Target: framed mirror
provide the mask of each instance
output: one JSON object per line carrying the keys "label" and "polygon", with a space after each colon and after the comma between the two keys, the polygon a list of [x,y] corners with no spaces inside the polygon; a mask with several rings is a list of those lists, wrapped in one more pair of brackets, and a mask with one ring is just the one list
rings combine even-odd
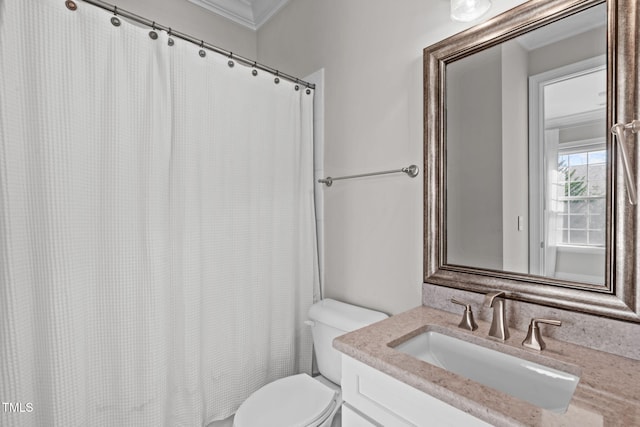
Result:
{"label": "framed mirror", "polygon": [[[486,22],[424,49],[425,95],[425,282],[479,292],[501,289],[517,299],[636,322],[640,322],[640,296],[636,285],[637,247],[636,206],[629,204],[618,147],[610,131],[614,123],[627,123],[638,118],[638,4],[633,0],[531,0]],[[636,135],[626,137],[632,174],[636,181]]]}

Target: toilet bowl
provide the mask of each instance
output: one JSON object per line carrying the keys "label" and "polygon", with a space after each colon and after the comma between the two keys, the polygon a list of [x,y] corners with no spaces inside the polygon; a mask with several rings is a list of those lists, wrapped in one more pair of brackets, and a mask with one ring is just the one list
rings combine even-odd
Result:
{"label": "toilet bowl", "polygon": [[333,338],[387,318],[386,314],[330,299],[325,299],[311,306],[309,313],[309,319],[306,323],[311,325],[315,352],[318,369],[321,375],[314,377],[304,374],[294,375],[280,379],[266,385],[252,394],[239,408],[234,419],[233,427],[330,427],[336,414],[342,403],[340,386],[341,372],[341,354],[332,347]]}

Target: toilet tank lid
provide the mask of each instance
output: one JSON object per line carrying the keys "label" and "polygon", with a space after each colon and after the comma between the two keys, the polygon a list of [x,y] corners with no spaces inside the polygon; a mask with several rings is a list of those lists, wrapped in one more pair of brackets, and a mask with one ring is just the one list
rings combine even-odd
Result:
{"label": "toilet tank lid", "polygon": [[331,299],[324,299],[314,304],[309,308],[309,318],[313,320],[343,331],[348,332],[358,329],[384,319],[389,316],[377,311],[345,303]]}

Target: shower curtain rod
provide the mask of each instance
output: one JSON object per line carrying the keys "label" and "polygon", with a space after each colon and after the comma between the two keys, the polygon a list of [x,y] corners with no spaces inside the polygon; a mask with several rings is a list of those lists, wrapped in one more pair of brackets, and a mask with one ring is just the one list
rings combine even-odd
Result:
{"label": "shower curtain rod", "polygon": [[[111,4],[98,0],[82,0],[83,2],[88,3],[123,17],[134,21],[156,30],[166,31],[169,35],[189,42],[222,55],[251,67],[267,72],[276,76],[304,86],[310,89],[315,89],[315,84],[310,83],[282,72],[273,68],[236,54],[232,52],[210,44],[187,34],[174,30],[170,27],[164,26],[156,22],[140,16]],[[74,1],[68,0],[65,3],[69,9],[74,10],[76,7]]]}

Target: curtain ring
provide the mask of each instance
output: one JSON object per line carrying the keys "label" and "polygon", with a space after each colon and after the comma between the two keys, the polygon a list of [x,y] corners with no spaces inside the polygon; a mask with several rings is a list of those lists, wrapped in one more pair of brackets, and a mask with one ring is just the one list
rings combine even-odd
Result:
{"label": "curtain ring", "polygon": [[202,39],[201,42],[200,46],[201,48],[199,52],[199,56],[204,58],[206,56],[206,52],[203,48],[204,46],[204,42]]}
{"label": "curtain ring", "polygon": [[155,21],[153,21],[152,25],[152,29],[149,33],[149,37],[154,40],[156,40],[158,37],[158,35],[156,31],[155,30]]}
{"label": "curtain ring", "polygon": [[228,66],[231,68],[233,68],[235,64],[233,60],[233,54],[231,51],[227,57],[231,59],[228,61]]}
{"label": "curtain ring", "polygon": [[117,27],[121,26],[121,22],[117,16],[117,7],[114,7],[114,15],[110,20],[112,24],[113,25]]}
{"label": "curtain ring", "polygon": [[252,73],[253,76],[257,76],[258,75],[258,71],[255,68],[257,64],[257,63],[258,62],[254,61]]}
{"label": "curtain ring", "polygon": [[169,46],[173,46],[174,45],[174,41],[171,36],[172,36],[172,31],[171,27],[169,27],[168,34],[168,41],[167,41]]}
{"label": "curtain ring", "polygon": [[279,84],[280,80],[279,76],[279,72],[280,71],[276,70],[276,76],[274,80],[275,85],[276,84]]}
{"label": "curtain ring", "polygon": [[73,11],[77,10],[77,6],[75,2],[71,0],[64,1],[66,6],[69,10]]}
{"label": "curtain ring", "polygon": [[117,16],[117,6],[114,6],[113,14],[114,14],[110,21],[114,26],[119,27],[121,24],[121,22]]}

